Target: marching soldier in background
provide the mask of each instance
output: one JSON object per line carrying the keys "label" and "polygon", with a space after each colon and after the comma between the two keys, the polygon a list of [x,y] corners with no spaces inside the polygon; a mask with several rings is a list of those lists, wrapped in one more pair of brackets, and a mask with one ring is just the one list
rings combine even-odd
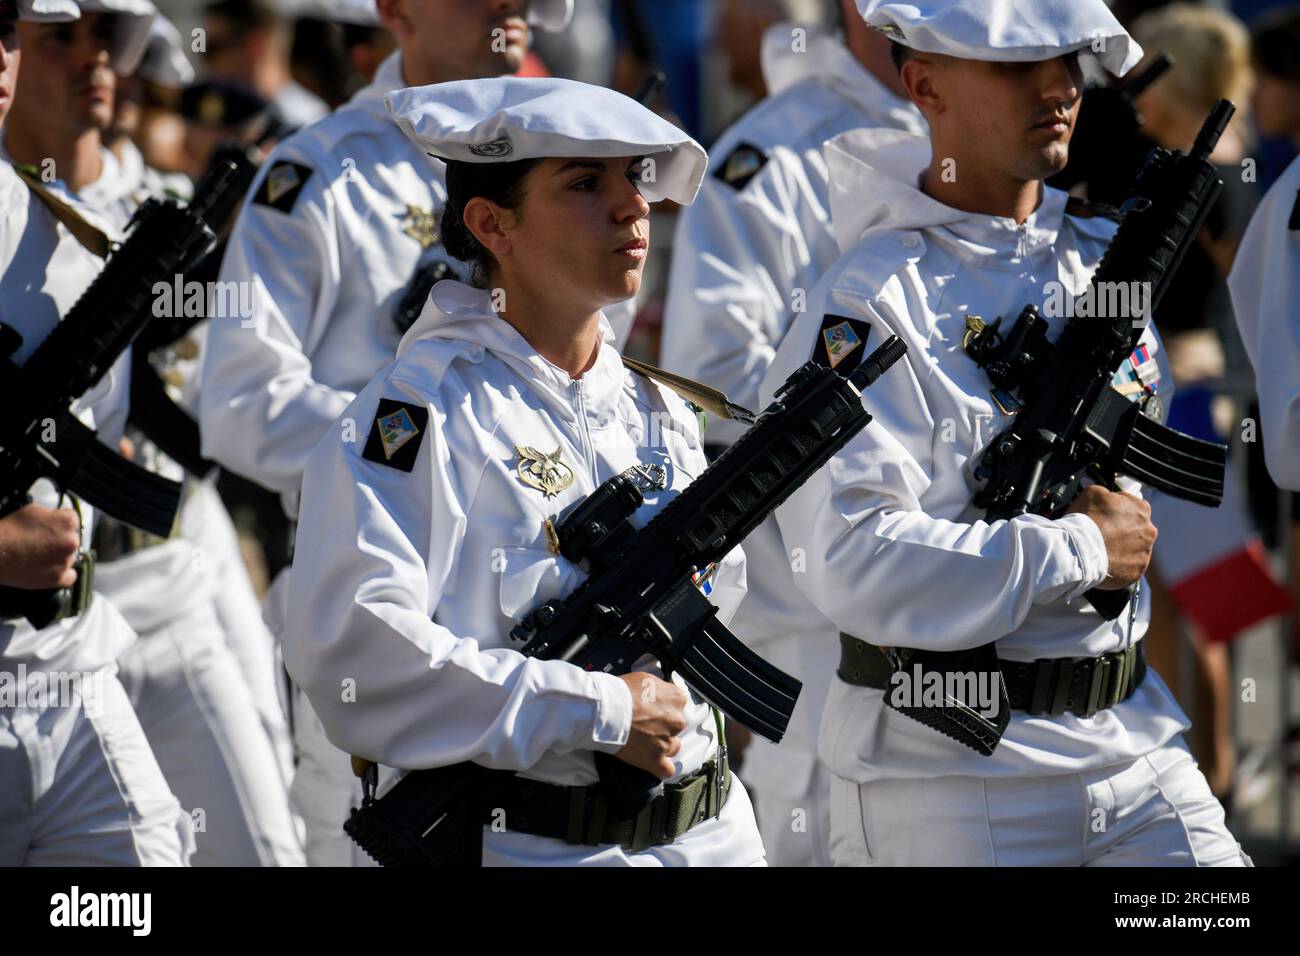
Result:
{"label": "marching soldier in background", "polygon": [[[0,600],[0,667],[9,691],[25,694],[42,685],[49,691],[43,700],[0,700],[0,866],[30,865],[183,866],[194,846],[188,817],[170,791],[116,672],[116,660],[136,641],[136,635],[109,601],[85,588],[67,614],[38,630]],[[21,345],[10,357],[21,366],[98,273],[113,229],[63,190],[46,191],[38,178],[22,177],[6,162],[0,164],[0,322],[21,335]],[[95,511],[79,501],[65,508],[52,489],[40,482],[31,492],[35,502],[0,519],[0,584],[5,590],[73,587],[90,566],[73,562],[89,550]],[[121,361],[77,404],[78,418],[97,429],[100,440],[115,447],[126,419],[129,363]],[[0,3],[0,74],[9,79],[18,72],[14,15],[25,21],[24,47],[31,47],[27,25],[72,22],[80,15],[75,3],[59,0],[21,1]],[[55,690],[70,690],[73,699],[62,698]],[[0,122],[8,104],[0,97]]]}
{"label": "marching soldier in background", "polygon": [[[770,95],[726,132],[714,146],[712,167],[695,205],[682,211],[675,243],[664,322],[662,362],[667,369],[716,385],[737,403],[757,409],[759,385],[785,333],[820,276],[839,256],[829,217],[829,184],[821,144],[847,129],[880,127],[923,133],[922,116],[907,99],[890,57],[888,38],[868,28],[851,0],[840,0],[843,35],[783,23],[768,30],[763,47],[763,69]],[[805,682],[788,734],[779,747],[759,738],[748,744],[741,773],[752,790],[769,860],[775,865],[826,865],[829,861],[829,774],[816,758],[817,729],[835,661],[835,648],[803,635],[809,609],[801,605],[774,519],[745,542],[752,586],[737,615],[736,630],[775,664]],[[743,432],[738,421],[711,420],[705,442],[714,455]]]}
{"label": "marching soldier in background", "polygon": [[[989,522],[973,504],[973,462],[1002,425],[987,374],[962,350],[966,314],[1016,316],[1024,305],[1043,303],[1052,283],[1077,296],[1086,286],[1115,229],[1109,221],[1066,215],[1067,196],[1041,183],[1065,164],[1082,88],[1081,51],[1091,51],[1116,76],[1132,68],[1142,53],[1100,0],[861,0],[865,18],[894,41],[903,84],[930,124],[930,139],[884,130],[854,131],[828,144],[834,228],[846,253],[824,276],[780,348],[763,386],[767,396],[810,356],[840,371],[850,370],[875,339],[897,334],[908,344],[907,369],[873,388],[871,409],[880,427],[860,434],[777,512],[785,546],[806,553],[806,572],[794,574],[798,586],[827,619],[816,639],[841,643],[842,655],[822,724],[821,755],[834,773],[831,795],[832,856],[839,865],[1241,865],[1247,861],[1180,736],[1189,724],[1162,681],[1144,665],[1141,644],[1149,613],[1146,600],[1111,622],[1082,600],[1090,588],[1122,589],[1141,578],[1156,536],[1147,505],[1131,494],[1089,486],[1057,521],[1032,514]],[[905,694],[880,647],[951,651],[971,649],[994,642],[1015,703],[1002,741],[986,756],[885,705],[886,693]],[[1169,377],[1150,326],[1130,360],[1141,394],[1167,398]],[[1093,672],[1112,675],[1106,701],[1068,692]],[[987,710],[999,706],[994,685],[981,696]],[[1037,708],[1038,686],[1059,691]],[[1065,317],[1047,310],[1054,337]],[[921,687],[898,705],[920,704]]]}
{"label": "marching soldier in background", "polygon": [[[234,472],[282,494],[288,512],[296,515],[296,499],[308,453],[366,382],[393,357],[400,338],[419,315],[435,280],[464,275],[464,269],[442,246],[438,220],[446,199],[442,165],[401,133],[384,106],[384,95],[401,88],[460,78],[497,76],[518,70],[526,50],[528,20],[543,29],[562,30],[570,14],[569,0],[378,0],[380,18],[396,38],[399,49],[382,64],[373,82],[335,113],[283,142],[269,157],[233,230],[219,281],[249,284],[254,313],[246,320],[232,316],[210,322],[198,399],[204,454]],[[308,706],[292,714],[300,760],[290,796],[307,826],[307,856],[312,864],[363,862],[342,830],[342,822],[360,795],[346,755],[329,744]],[[276,634],[282,632],[287,577],[281,575],[267,597],[266,620]]]}
{"label": "marching soldier in background", "polygon": [[[233,550],[233,536],[215,551],[195,545],[194,539],[221,540],[216,522],[229,521],[209,485],[190,481],[175,534],[168,540],[153,539],[105,519],[100,528],[97,585],[141,637],[119,660],[120,674],[162,770],[185,809],[194,815],[197,864],[298,865],[303,859],[287,805],[287,767],[281,768],[247,682],[225,639],[219,607],[229,607],[244,570]],[[27,66],[5,134],[5,146],[16,158],[39,167],[42,156],[53,158],[55,174],[121,232],[148,191],[144,178],[126,182],[114,155],[102,144],[101,132],[112,120],[116,72],[127,76],[136,69],[155,11],[145,0],[85,0],[80,20],[70,24],[32,26],[26,47]],[[139,463],[179,480],[182,471],[145,442],[136,448]],[[228,616],[239,640],[256,640],[235,614]],[[270,637],[263,632],[266,669],[270,668]],[[256,598],[247,594],[246,608],[256,615]],[[259,628],[257,618],[243,614],[244,622]]]}

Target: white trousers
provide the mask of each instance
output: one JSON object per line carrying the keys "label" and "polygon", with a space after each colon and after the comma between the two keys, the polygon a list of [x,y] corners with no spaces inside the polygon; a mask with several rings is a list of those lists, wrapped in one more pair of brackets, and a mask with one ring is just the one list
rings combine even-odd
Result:
{"label": "white trousers", "polygon": [[752,796],[759,830],[765,850],[768,865],[775,867],[797,867],[830,866],[830,790],[832,773],[818,760],[808,792],[804,796],[796,798],[760,789],[751,783],[746,784]]}
{"label": "white trousers", "polygon": [[932,779],[882,780],[859,784],[833,776],[831,794],[831,855],[836,866],[1243,866],[1251,863],[1225,825],[1224,814],[1181,738],[1133,762],[1079,773],[1023,778],[938,777]]}
{"label": "white trousers", "polygon": [[344,832],[343,825],[352,807],[360,806],[363,785],[351,770],[350,756],[328,741],[323,727],[305,694],[294,687],[294,736],[299,761],[290,790],[290,801],[294,812],[301,817],[305,832],[304,850],[309,866],[378,866]]}
{"label": "white trousers", "polygon": [[0,708],[0,866],[184,866],[193,847],[189,821],[169,789],[134,711],[110,664],[93,675],[94,697],[80,694],[55,706],[24,706]]}
{"label": "white trousers", "polygon": [[259,711],[236,660],[225,643],[212,604],[206,600],[145,634],[119,660],[121,677],[168,783],[190,816],[195,832],[194,865],[297,866],[305,863],[289,811],[288,798],[278,761],[260,718]]}

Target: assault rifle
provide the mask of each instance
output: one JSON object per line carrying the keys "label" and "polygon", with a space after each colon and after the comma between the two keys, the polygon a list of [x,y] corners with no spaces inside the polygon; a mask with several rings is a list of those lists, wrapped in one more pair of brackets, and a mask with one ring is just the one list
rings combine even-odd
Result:
{"label": "assault rifle", "polygon": [[[584,566],[589,576],[571,595],[544,603],[523,618],[511,635],[526,656],[569,661],[588,670],[623,675],[646,654],[658,659],[666,676],[678,671],[690,687],[729,716],[775,743],[783,736],[802,685],[755,654],[716,618],[716,610],[696,585],[696,575],[722,559],[870,421],[860,394],[906,352],[906,346],[894,336],[846,377],[811,361],[794,372],[750,430],[640,530],[628,520],[642,503],[641,489],[626,475],[612,477],[575,508],[555,529],[561,555]],[[379,801],[368,795],[344,828],[365,851],[384,865],[471,865],[480,860],[483,817],[478,796],[491,770],[471,763],[411,772]],[[660,781],[608,754],[596,753],[597,768],[611,804],[631,813],[654,797]]]}

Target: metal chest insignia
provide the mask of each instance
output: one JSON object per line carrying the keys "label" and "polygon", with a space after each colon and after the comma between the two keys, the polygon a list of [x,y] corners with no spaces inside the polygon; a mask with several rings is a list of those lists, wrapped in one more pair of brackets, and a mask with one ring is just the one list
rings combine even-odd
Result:
{"label": "metal chest insignia", "polygon": [[402,232],[420,243],[422,249],[427,250],[440,242],[440,236],[438,220],[433,211],[408,204],[405,215],[401,223]]}
{"label": "metal chest insignia", "polygon": [[667,468],[662,464],[638,464],[630,467],[623,472],[623,476],[632,481],[641,491],[646,493],[664,490],[667,486]]}
{"label": "metal chest insignia", "polygon": [[364,459],[389,466],[409,473],[413,469],[428,419],[428,410],[389,399],[381,399],[363,454]]}
{"label": "metal chest insignia", "polygon": [[515,446],[515,452],[518,458],[516,469],[517,476],[524,484],[542,491],[545,497],[550,498],[554,497],[571,486],[574,480],[574,474],[570,467],[560,461],[561,446],[548,455],[528,446],[521,447]]}

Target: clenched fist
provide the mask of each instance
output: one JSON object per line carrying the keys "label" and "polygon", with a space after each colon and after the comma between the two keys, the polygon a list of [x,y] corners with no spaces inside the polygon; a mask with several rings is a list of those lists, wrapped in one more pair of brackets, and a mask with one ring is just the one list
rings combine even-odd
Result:
{"label": "clenched fist", "polygon": [[1097,587],[1102,590],[1121,590],[1137,582],[1148,568],[1158,531],[1150,520],[1151,508],[1146,501],[1126,493],[1109,491],[1097,484],[1086,488],[1070,505],[1067,513],[1084,513],[1098,525],[1105,542],[1109,561],[1109,576]]}
{"label": "clenched fist", "polygon": [[686,727],[684,709],[688,701],[687,693],[677,685],[643,672],[632,672],[621,676],[632,694],[632,727],[626,744],[615,754],[618,758],[661,779],[669,779],[676,770],[672,760],[682,748],[678,736]]}
{"label": "clenched fist", "polygon": [[51,510],[34,504],[29,504],[0,520],[0,584],[27,589],[48,589],[72,586],[77,579],[73,567],[80,545],[78,515],[70,509]]}

